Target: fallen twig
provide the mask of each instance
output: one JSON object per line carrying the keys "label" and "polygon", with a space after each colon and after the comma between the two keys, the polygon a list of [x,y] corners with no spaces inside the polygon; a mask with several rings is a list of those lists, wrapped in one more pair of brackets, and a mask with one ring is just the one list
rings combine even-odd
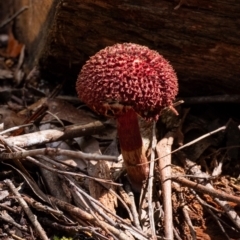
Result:
{"label": "fallen twig", "polygon": [[63,140],[77,137],[96,134],[97,132],[98,131],[104,128],[104,124],[100,121],[96,121],[91,123],[83,125],[82,124],[78,124],[72,125],[65,127],[65,129],[61,130],[53,129],[45,130],[41,131],[17,136],[9,137],[5,139],[7,142],[9,146],[29,147],[32,146],[39,144],[45,144],[51,142]]}
{"label": "fallen twig", "polygon": [[157,142],[156,133],[156,124],[154,121],[153,126],[152,133],[152,137],[151,156],[151,160],[149,168],[149,172],[148,187],[148,210],[150,225],[151,232],[153,239],[156,238],[156,233],[154,217],[154,209],[152,205],[152,197],[153,185],[154,173],[154,169],[155,161],[154,163],[155,155],[155,151]]}
{"label": "fallen twig", "polygon": [[[87,193],[81,189],[82,188],[76,185],[74,180],[69,178],[70,177],[66,177],[64,178],[68,185],[71,191],[75,201],[78,207],[85,207],[86,209],[86,203],[85,199],[87,199],[88,203],[87,205],[88,207],[87,209],[92,212],[93,210],[89,208],[92,206],[94,208],[94,216],[97,211],[101,216],[104,215],[104,217],[111,225],[116,227],[116,225],[110,217],[104,213],[103,213],[102,209],[103,209],[107,212],[115,217],[117,216],[110,211],[99,201],[98,201],[92,197]],[[98,205],[98,207],[95,206]]]}
{"label": "fallen twig", "polygon": [[[215,130],[203,135],[196,139],[192,141],[187,143],[180,147],[170,152],[165,155],[161,155],[161,158],[167,157],[167,156],[177,152],[196,143],[203,139],[212,135],[218,132],[226,130],[226,129],[228,125],[228,122],[226,125],[219,128]],[[143,165],[151,162],[152,161],[148,161],[148,162],[140,164],[137,165]],[[159,157],[154,160],[155,161],[161,160],[160,159],[160,157]],[[239,128],[240,130],[240,125]]]}
{"label": "fallen twig", "polygon": [[[81,233],[81,231],[84,231],[91,234],[96,235],[96,231],[92,230],[95,229],[90,227],[92,226],[86,227],[79,226],[75,224],[72,224],[72,226],[64,225],[63,223],[59,223],[52,219],[47,217],[39,217],[39,221],[45,226],[52,229],[52,230],[56,232],[58,231],[68,233],[70,234],[68,235],[77,234]],[[106,240],[108,239],[106,238],[105,238]]]}
{"label": "fallen twig", "polygon": [[[71,181],[71,180],[66,178],[66,179],[69,183],[71,186],[71,192],[77,205],[78,207],[81,207],[91,214],[94,218],[97,225],[101,227],[106,233],[116,240],[118,240],[115,235],[110,232],[106,226],[101,223],[103,222],[99,220],[101,219],[96,215],[94,211],[91,207],[91,203],[90,202],[88,196],[84,198],[82,194],[82,192],[78,191],[76,185],[74,185]],[[109,219],[108,217],[106,218],[110,221],[109,223],[112,227],[116,227],[116,224],[113,223],[112,219]],[[80,206],[78,206],[79,205],[78,203],[79,201],[77,200],[80,200]]]}
{"label": "fallen twig", "polygon": [[[25,158],[30,161],[39,166],[51,171],[64,174],[71,175],[79,176],[84,177],[91,179],[93,179],[97,181],[103,182],[116,185],[122,185],[120,184],[115,183],[110,180],[111,181],[108,181],[104,179],[97,178],[85,175],[85,174],[76,173],[64,171],[53,168],[41,163],[35,159],[29,156],[26,156]],[[14,147],[10,146],[8,142],[1,136],[0,137],[0,141],[9,148],[10,148],[14,151],[17,152],[19,151],[24,152],[24,149],[21,148],[16,146]],[[57,163],[49,159],[48,161],[50,161],[54,165]],[[47,160],[45,159],[44,159],[45,161]]]}
{"label": "fallen twig", "polygon": [[190,191],[194,194],[197,199],[205,208],[210,209],[218,213],[222,213],[222,211],[212,206],[206,202],[201,198],[200,197],[193,189],[190,189]]}
{"label": "fallen twig", "polygon": [[19,193],[13,184],[11,180],[7,179],[3,181],[6,183],[6,184],[11,190],[16,197],[17,195],[17,199],[20,204],[24,210],[29,219],[32,223],[35,228],[35,229],[38,233],[41,239],[46,240],[48,240],[48,238],[44,230],[38,221],[36,217],[32,212],[25,201],[24,200]]}
{"label": "fallen twig", "polygon": [[162,184],[163,199],[164,215],[164,220],[165,238],[169,239],[173,239],[173,224],[172,211],[171,180],[171,149],[173,142],[174,138],[173,137],[174,133],[172,132],[168,132],[165,136],[157,145],[156,149],[159,161],[160,180]]}
{"label": "fallen twig", "polygon": [[[87,221],[94,224],[98,225],[98,223],[94,217],[90,214],[83,210],[68,203],[64,202],[60,200],[50,196],[50,200],[52,201],[61,209],[68,212],[68,213],[81,219],[84,221]],[[100,220],[101,225],[103,226],[107,229],[113,234],[120,240],[127,240],[125,239],[133,240],[133,237],[130,235],[128,235],[121,230],[122,229],[116,228],[114,227],[105,222]],[[146,238],[142,238],[142,239],[146,239],[147,240]]]}
{"label": "fallen twig", "polygon": [[[26,159],[31,162],[38,166],[46,169],[53,172],[61,174],[75,176],[79,176],[85,178],[93,179],[93,180],[97,181],[114,185],[119,186],[123,185],[121,184],[116,183],[111,180],[109,180],[93,177],[89,176],[85,174],[80,173],[76,173],[72,172],[59,170],[55,168],[50,167],[43,163],[42,163],[35,159],[31,157],[27,156]],[[51,164],[56,165],[57,163],[58,162],[48,159],[44,158],[44,161],[50,162]],[[14,149],[17,150],[17,148]]]}
{"label": "fallen twig", "polygon": [[185,144],[182,146],[176,149],[170,153],[169,154],[175,153],[181,150],[194,144],[205,138],[210,136],[218,132],[223,131],[227,128],[228,124],[228,122],[226,125],[219,128],[213,131],[209,132],[208,133],[203,135],[198,138],[197,138],[194,140]]}
{"label": "fallen twig", "polygon": [[26,226],[27,225],[23,226],[21,225],[16,222],[15,221],[6,211],[1,211],[0,216],[0,220],[1,220],[10,224],[14,226],[20,230],[23,231],[28,232],[28,230]]}
{"label": "fallen twig", "polygon": [[[79,176],[85,178],[93,179],[93,180],[97,181],[114,185],[121,186],[121,184],[116,183],[111,180],[107,181],[109,180],[98,178],[92,177],[85,174],[71,172],[59,170],[45,165],[46,164],[41,163],[35,159],[31,157],[26,157],[26,159],[35,164],[38,166],[42,167],[50,171],[55,172],[61,174],[75,176]],[[45,161],[47,160],[45,159],[44,159]],[[53,162],[54,164],[54,161]]]}
{"label": "fallen twig", "polygon": [[92,197],[84,191],[78,186],[73,183],[69,178],[64,178],[67,179],[69,185],[74,189],[80,193],[89,200],[89,204],[91,201],[91,205],[93,202],[94,204],[99,206],[102,209],[113,216],[116,220],[116,223],[112,223],[112,220],[109,221],[109,223],[113,226],[118,227],[116,226],[120,223],[124,229],[126,224],[130,227],[132,228],[132,232],[136,231],[139,234],[143,237],[145,238],[146,237],[143,232],[139,229],[136,228],[117,215],[113,213],[103,205],[103,204]]}
{"label": "fallen twig", "polygon": [[[129,216],[132,216],[132,220],[135,226],[140,230],[142,230],[139,219],[139,214],[138,214],[136,206],[135,201],[134,195],[131,188],[129,184],[126,184],[125,187],[128,198],[127,204],[131,210],[131,215]],[[122,194],[123,196],[123,193]]]}
{"label": "fallen twig", "polygon": [[63,217],[63,212],[58,210],[56,210],[48,206],[41,204],[43,203],[38,202],[34,199],[28,196],[23,196],[23,199],[34,208],[38,210],[39,211],[48,213],[54,215],[58,217]]}
{"label": "fallen twig", "polygon": [[[6,153],[2,153],[1,152],[0,157],[2,160],[13,159],[18,159],[25,158],[28,156],[44,155],[55,156],[60,156],[64,155],[70,157],[78,159],[78,158],[88,160],[97,160],[95,161],[102,160],[109,161],[118,162],[118,158],[114,156],[96,154],[84,153],[80,151],[76,151],[68,150],[57,148],[43,148],[39,149],[29,150],[24,150],[16,152]],[[1,136],[0,139],[1,141]]]}
{"label": "fallen twig", "polygon": [[[116,197],[119,201],[125,208],[127,211],[129,215],[129,218],[132,220],[133,219],[132,212],[131,212],[129,207],[128,206],[128,205],[124,200],[121,196],[120,198],[120,195],[117,194],[115,190],[114,192],[110,187],[109,190],[112,194],[116,195]],[[122,186],[118,186],[119,189],[122,189]]]}
{"label": "fallen twig", "polygon": [[192,188],[197,191],[205,194],[209,194],[210,196],[224,200],[233,202],[238,204],[239,206],[240,204],[240,197],[235,196],[216,190],[212,187],[212,188],[207,187],[199,183],[194,182],[187,179],[181,176],[182,177],[177,176],[173,176],[171,177],[172,181],[173,181],[177,182],[187,187]]}
{"label": "fallen twig", "polygon": [[182,240],[182,239],[179,235],[175,228],[173,228],[174,235],[177,240]]}

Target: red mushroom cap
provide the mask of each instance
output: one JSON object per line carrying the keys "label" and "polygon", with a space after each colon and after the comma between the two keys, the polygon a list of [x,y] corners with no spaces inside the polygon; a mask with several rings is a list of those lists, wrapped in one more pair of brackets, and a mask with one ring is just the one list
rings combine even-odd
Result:
{"label": "red mushroom cap", "polygon": [[76,87],[79,98],[95,111],[101,114],[111,116],[116,116],[132,107],[136,113],[148,120],[157,119],[163,108],[171,105],[178,91],[177,77],[174,70],[167,60],[162,57],[158,52],[151,50],[147,47],[131,43],[125,43],[121,44],[115,44],[100,51],[90,58],[83,67],[78,77]]}

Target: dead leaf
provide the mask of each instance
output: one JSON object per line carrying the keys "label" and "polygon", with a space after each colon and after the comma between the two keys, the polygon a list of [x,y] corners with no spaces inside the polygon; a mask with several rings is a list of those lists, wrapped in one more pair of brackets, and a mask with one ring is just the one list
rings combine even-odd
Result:
{"label": "dead leaf", "polygon": [[[100,184],[94,180],[89,180],[89,191],[91,196],[98,200],[108,209],[113,213],[116,214],[116,213],[115,207],[117,206],[117,202],[116,195],[115,195],[108,189],[113,189],[114,187],[109,185],[109,184],[104,183]],[[91,176],[94,177],[109,180],[111,179],[111,176],[109,167],[108,162],[104,161],[100,160],[102,161],[97,161],[97,163],[93,166],[92,167],[92,171]],[[115,220],[113,216],[109,214],[108,215],[114,220]],[[105,187],[101,186],[105,184]]]}
{"label": "dead leaf", "polygon": [[53,99],[41,98],[41,99],[30,106],[28,106],[28,108],[24,110],[19,113],[21,115],[27,115],[29,111],[31,112],[35,112],[41,107],[45,104],[48,106],[48,111],[52,114],[47,114],[43,119],[43,121],[49,121],[54,119],[54,115],[60,119],[68,122],[72,123],[89,124],[87,123],[97,120],[95,119],[89,115],[89,113],[81,109],[78,109],[69,103],[63,100],[57,98]]}
{"label": "dead leaf", "polygon": [[[98,200],[107,208],[113,213],[115,214],[116,212],[115,207],[117,206],[117,202],[116,195],[115,195],[109,190],[111,189],[115,190],[113,186],[106,183],[102,184],[100,184],[97,182],[93,180],[89,180],[89,191],[91,196]],[[112,178],[110,170],[110,166],[109,162],[103,161],[96,161],[92,160],[88,162],[88,169],[87,169],[89,176],[100,178],[108,180],[111,180]],[[101,152],[99,148],[99,143],[93,138],[88,138],[81,144],[81,148],[84,152],[91,153],[97,153],[101,154]],[[110,217],[114,220],[113,216],[108,214],[109,216]]]}
{"label": "dead leaf", "polygon": [[10,57],[15,58],[19,55],[22,49],[23,45],[23,44],[18,42],[15,38],[11,30],[9,32],[9,36],[8,43],[6,51],[6,57]]}

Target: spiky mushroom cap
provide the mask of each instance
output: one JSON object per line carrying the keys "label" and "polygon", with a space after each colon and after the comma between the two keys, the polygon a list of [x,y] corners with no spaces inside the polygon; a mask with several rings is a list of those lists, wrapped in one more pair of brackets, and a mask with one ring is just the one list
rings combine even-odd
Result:
{"label": "spiky mushroom cap", "polygon": [[139,115],[148,120],[157,119],[163,108],[171,105],[178,91],[177,77],[174,70],[167,60],[162,57],[157,51],[151,50],[147,47],[131,43],[125,43],[114,45],[101,50],[89,59],[83,67],[78,77],[76,86],[78,97],[92,109],[100,114],[108,116],[117,116],[131,108]]}

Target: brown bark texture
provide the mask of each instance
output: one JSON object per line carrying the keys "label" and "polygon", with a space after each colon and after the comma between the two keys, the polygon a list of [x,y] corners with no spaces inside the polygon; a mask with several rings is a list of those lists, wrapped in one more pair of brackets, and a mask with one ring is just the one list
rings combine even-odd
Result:
{"label": "brown bark texture", "polygon": [[[240,1],[234,0],[183,0],[179,1],[175,0],[160,0],[156,1],[150,0],[73,0],[45,0],[41,1],[27,1],[32,3],[28,11],[19,16],[18,30],[19,36],[23,35],[28,31],[36,31],[32,39],[28,36],[22,39],[28,44],[27,49],[32,51],[30,55],[34,53],[35,62],[38,62],[47,76],[75,80],[81,67],[88,58],[104,47],[121,42],[132,42],[145,45],[152,49],[156,50],[170,61],[177,73],[180,84],[180,94],[186,96],[209,95],[225,93],[238,93],[240,86]],[[18,0],[19,4],[25,0]]]}

